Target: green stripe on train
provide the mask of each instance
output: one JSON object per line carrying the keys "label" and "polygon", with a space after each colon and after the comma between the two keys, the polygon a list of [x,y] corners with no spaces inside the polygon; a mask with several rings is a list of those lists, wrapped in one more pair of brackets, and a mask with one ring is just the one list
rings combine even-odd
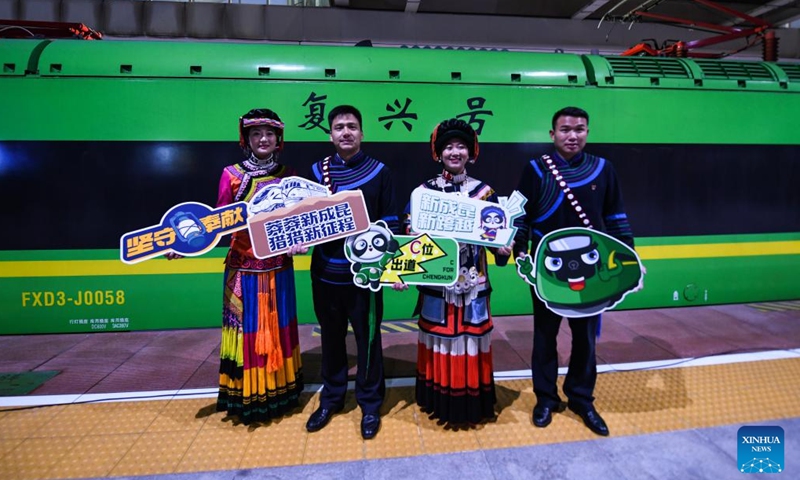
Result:
{"label": "green stripe on train", "polygon": [[[550,115],[566,104],[580,105],[591,114],[591,141],[601,143],[746,144],[797,145],[797,138],[787,124],[779,122],[767,128],[753,128],[752,122],[730,121],[746,112],[770,112],[771,118],[791,118],[800,108],[800,93],[787,93],[630,89],[518,87],[490,85],[441,85],[344,82],[335,83],[238,80],[80,78],[0,78],[0,90],[15,93],[0,98],[0,110],[16,114],[0,118],[0,140],[185,141],[238,141],[235,119],[252,107],[254,98],[269,99],[269,106],[280,113],[286,124],[287,142],[328,142],[328,135],[320,128],[308,124],[313,103],[324,112],[340,103],[354,103],[363,111],[365,142],[427,142],[431,128],[444,117],[473,114],[485,122],[481,135],[482,143],[503,142],[514,143],[549,142]],[[47,123],[59,128],[30,128],[41,123],[42,112],[47,112]],[[686,118],[702,118],[703,126],[686,126]],[[390,119],[401,112],[415,117]],[[405,120],[411,128],[402,126]]]}
{"label": "green stripe on train", "polygon": [[[220,323],[222,276],[218,273],[170,274],[37,277],[12,277],[0,275],[0,304],[5,305],[0,317],[0,334],[41,333],[215,327]],[[669,258],[644,260],[648,270],[643,291],[627,297],[619,309],[775,301],[800,297],[800,285],[796,280],[796,272],[800,271],[800,256],[796,252],[787,254],[763,254],[747,256],[720,256],[709,258]],[[531,310],[527,284],[518,278],[514,268],[490,266],[493,285],[492,307],[494,315],[528,315]],[[412,316],[415,293],[386,291],[385,319],[406,319]],[[297,279],[298,318],[301,323],[314,323],[309,274],[298,270]],[[797,233],[763,236],[797,247]],[[56,262],[65,261],[64,252],[48,252],[48,256],[60,258]],[[642,238],[642,248],[662,241]],[[720,237],[708,237],[709,245],[719,244]],[[748,235],[741,239],[751,241],[758,236]],[[4,252],[3,258],[9,263],[9,252]],[[108,251],[101,251],[100,256],[108,258]]]}

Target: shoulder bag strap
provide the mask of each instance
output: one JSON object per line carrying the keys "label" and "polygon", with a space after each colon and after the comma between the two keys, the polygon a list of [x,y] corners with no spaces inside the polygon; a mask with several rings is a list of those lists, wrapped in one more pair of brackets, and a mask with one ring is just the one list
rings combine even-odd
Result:
{"label": "shoulder bag strap", "polygon": [[558,170],[556,165],[550,156],[544,155],[541,157],[547,166],[550,172],[554,176],[557,185],[561,188],[567,200],[573,208],[584,226],[590,229],[594,229],[584,210],[580,205],[576,197],[563,177]]}
{"label": "shoulder bag strap", "polygon": [[328,189],[331,194],[334,194],[333,190],[329,172],[330,168],[330,163],[331,157],[329,156],[322,161],[322,165],[321,167],[324,186]]}

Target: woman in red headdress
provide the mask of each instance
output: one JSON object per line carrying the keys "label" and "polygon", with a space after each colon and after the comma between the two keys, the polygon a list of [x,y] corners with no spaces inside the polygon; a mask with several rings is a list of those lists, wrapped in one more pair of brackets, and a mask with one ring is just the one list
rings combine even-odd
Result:
{"label": "woman in red headdress", "polygon": [[[285,414],[297,406],[299,395],[303,388],[302,368],[298,338],[294,275],[292,259],[285,254],[261,260],[255,257],[248,232],[244,230],[232,234],[231,246],[225,261],[220,379],[217,409],[239,417],[244,424],[266,421]],[[296,175],[294,169],[278,162],[283,146],[284,124],[276,113],[268,109],[253,109],[239,119],[240,145],[247,156],[244,161],[225,167],[221,176],[217,207],[238,201],[249,202],[258,192],[286,177]]]}

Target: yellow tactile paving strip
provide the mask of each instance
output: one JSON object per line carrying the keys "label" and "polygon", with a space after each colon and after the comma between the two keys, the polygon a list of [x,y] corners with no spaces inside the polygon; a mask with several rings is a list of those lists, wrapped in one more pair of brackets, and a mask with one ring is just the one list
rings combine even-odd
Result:
{"label": "yellow tactile paving strip", "polygon": [[[360,414],[350,394],[346,408],[322,431],[308,435],[303,425],[316,406],[318,395],[305,394],[302,408],[290,416],[265,425],[246,427],[213,411],[213,399],[203,399],[109,403],[47,407],[21,411],[0,411],[0,472],[8,479],[66,478],[156,474],[308,464],[421,455],[597,439],[570,411],[555,416],[548,429],[533,428],[530,417],[535,402],[530,380],[500,381],[497,386],[499,415],[496,420],[465,431],[445,428],[419,411],[413,401],[413,389],[408,387],[388,389],[381,433],[372,441],[363,441],[359,435]],[[596,406],[608,423],[613,437],[731,424],[745,424],[800,416],[800,381],[788,379],[800,379],[800,358],[705,366],[601,374],[598,380]],[[753,379],[773,379],[761,383],[753,389]]]}

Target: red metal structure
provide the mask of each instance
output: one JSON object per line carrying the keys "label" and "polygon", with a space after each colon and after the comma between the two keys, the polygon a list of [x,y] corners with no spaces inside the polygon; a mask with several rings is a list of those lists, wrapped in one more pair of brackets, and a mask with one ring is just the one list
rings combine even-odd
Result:
{"label": "red metal structure", "polygon": [[102,39],[102,33],[96,31],[81,23],[50,22],[21,20],[6,20],[0,19],[0,38],[44,38],[48,39],[69,38],[85,40],[98,40]]}
{"label": "red metal structure", "polygon": [[[635,9],[620,17],[615,17],[610,15],[617,7],[612,8],[602,19],[632,23],[645,18],[671,23],[690,28],[720,33],[719,35],[703,39],[686,42],[680,41],[666,41],[659,47],[655,40],[649,39],[632,47],[621,54],[625,56],[660,56],[675,57],[720,58],[740,52],[761,43],[763,47],[763,59],[767,61],[777,61],[778,41],[772,29],[772,25],[765,21],[708,0],[690,0],[701,5],[745,21],[750,25],[743,28],[702,22],[656,13],[649,11],[665,0],[651,0],[643,3]],[[746,37],[746,45],[733,51],[718,53],[698,52],[697,49],[734,40]]]}

